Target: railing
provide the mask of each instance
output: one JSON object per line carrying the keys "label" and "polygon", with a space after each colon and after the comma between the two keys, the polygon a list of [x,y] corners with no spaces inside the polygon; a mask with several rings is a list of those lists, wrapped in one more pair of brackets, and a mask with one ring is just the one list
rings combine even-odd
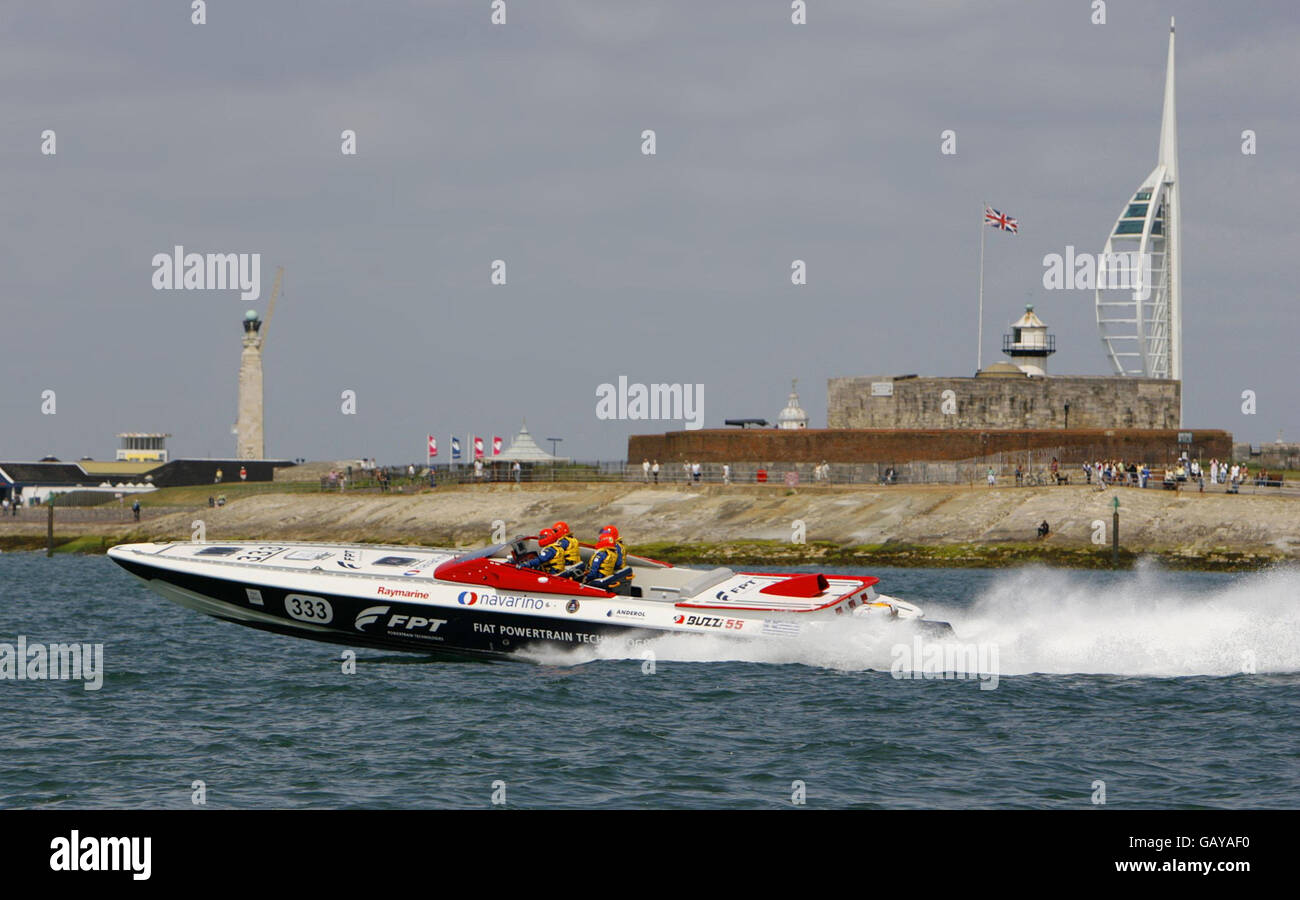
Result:
{"label": "railing", "polygon": [[[726,469],[722,463],[698,463],[698,474],[694,464],[660,464],[659,473],[644,471],[641,464],[621,461],[576,462],[558,465],[525,465],[516,474],[507,463],[485,464],[481,470],[462,464],[453,469],[446,464],[434,466],[432,486],[519,483],[615,483],[680,485],[699,484],[763,484],[781,486],[932,484],[987,485],[990,468],[997,487],[1089,483],[1081,464],[1059,462],[1067,453],[1060,447],[1025,451],[1010,451],[956,461],[920,461],[896,463],[736,463]],[[350,479],[344,471],[332,483],[328,477],[321,478],[321,490],[407,493],[431,488],[428,467],[416,467],[413,474],[406,466],[354,472]],[[1239,487],[1239,492],[1300,492],[1300,483],[1284,483],[1281,487],[1256,485],[1254,475]],[[1164,462],[1151,468],[1148,488],[1161,488],[1165,466]],[[1230,484],[1210,484],[1207,470],[1205,490],[1228,491]],[[1200,489],[1195,481],[1179,482],[1182,490]],[[1117,477],[1106,484],[1120,487],[1124,480]],[[1103,480],[1094,472],[1090,483],[1100,485]]]}
{"label": "railing", "polygon": [[1037,353],[1045,352],[1050,354],[1055,352],[1055,334],[1047,334],[1044,341],[1040,343],[1030,343],[1017,339],[1012,333],[1003,334],[1003,352],[1012,355],[1019,353],[1030,355]]}
{"label": "railing", "polygon": [[[131,522],[135,520],[131,505],[120,506],[114,501],[99,506],[92,507],[80,506],[61,506],[56,501],[54,514],[56,523]],[[45,522],[48,515],[47,506],[21,506],[16,512],[11,508],[8,514],[0,518],[0,525],[9,522]],[[194,511],[192,506],[141,506],[141,520],[152,519],[178,512]]]}

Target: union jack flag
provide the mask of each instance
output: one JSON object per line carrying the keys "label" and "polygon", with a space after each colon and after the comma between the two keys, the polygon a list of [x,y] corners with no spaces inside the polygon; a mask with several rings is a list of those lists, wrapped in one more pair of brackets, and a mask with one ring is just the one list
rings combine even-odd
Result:
{"label": "union jack flag", "polygon": [[990,227],[1014,233],[1018,233],[1018,220],[995,209],[986,206],[985,211],[985,221]]}

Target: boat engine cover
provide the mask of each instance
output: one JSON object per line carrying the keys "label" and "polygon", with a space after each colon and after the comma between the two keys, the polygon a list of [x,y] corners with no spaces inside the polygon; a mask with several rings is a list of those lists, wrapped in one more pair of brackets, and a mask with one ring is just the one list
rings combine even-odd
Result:
{"label": "boat engine cover", "polygon": [[825,576],[819,573],[807,573],[792,576],[781,581],[761,589],[760,593],[786,597],[807,598],[818,597],[829,589],[829,584]]}

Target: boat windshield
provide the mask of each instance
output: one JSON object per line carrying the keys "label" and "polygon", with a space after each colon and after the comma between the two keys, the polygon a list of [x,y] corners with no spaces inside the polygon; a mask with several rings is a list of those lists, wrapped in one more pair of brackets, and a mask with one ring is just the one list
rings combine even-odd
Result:
{"label": "boat windshield", "polygon": [[465,553],[454,558],[453,562],[463,562],[478,559],[487,558],[500,555],[507,555],[512,543],[499,543],[483,548]]}

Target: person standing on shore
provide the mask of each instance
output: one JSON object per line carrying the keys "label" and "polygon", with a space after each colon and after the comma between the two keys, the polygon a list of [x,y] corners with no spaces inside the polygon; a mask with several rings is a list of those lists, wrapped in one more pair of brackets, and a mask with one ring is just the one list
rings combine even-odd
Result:
{"label": "person standing on shore", "polygon": [[731,484],[731,468],[729,463],[723,465],[722,471],[724,484]]}
{"label": "person standing on shore", "polygon": [[653,483],[658,485],[659,479],[660,465],[656,459],[652,464],[651,469],[653,477]]}
{"label": "person standing on shore", "polygon": [[651,465],[648,459],[643,459],[642,467],[643,473],[643,483],[650,483],[650,473]]}
{"label": "person standing on shore", "polygon": [[990,466],[987,473],[987,481],[989,486],[992,487],[995,485],[996,477],[994,469]]}

